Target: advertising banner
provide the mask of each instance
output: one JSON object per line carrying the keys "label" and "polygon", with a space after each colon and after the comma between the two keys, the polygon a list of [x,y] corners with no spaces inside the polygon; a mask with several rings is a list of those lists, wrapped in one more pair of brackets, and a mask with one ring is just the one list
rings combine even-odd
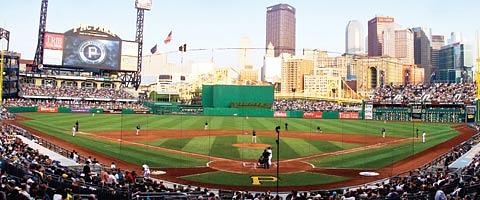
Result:
{"label": "advertising banner", "polygon": [[63,34],[51,33],[45,33],[44,38],[44,45],[43,64],[52,65],[62,65],[63,51],[64,40],[64,36]]}
{"label": "advertising banner", "polygon": [[45,33],[44,38],[44,49],[57,50],[63,50],[64,40],[64,36],[63,34],[49,33]]}
{"label": "advertising banner", "polygon": [[304,118],[313,119],[322,119],[322,114],[324,113],[320,112],[305,112],[304,114]]}
{"label": "advertising banner", "polygon": [[120,42],[118,41],[109,40],[101,39],[93,37],[79,36],[73,36],[67,35],[64,40],[63,65],[70,66],[76,66],[89,67],[103,69],[118,70],[120,67]]}
{"label": "advertising banner", "polygon": [[466,107],[467,123],[473,123],[477,120],[475,120],[476,110],[476,106],[468,106]]}
{"label": "advertising banner", "polygon": [[359,113],[357,112],[340,112],[339,114],[339,118],[342,119],[358,119],[359,117]]}
{"label": "advertising banner", "polygon": [[275,112],[274,113],[274,117],[285,118],[287,117],[287,113],[283,111],[277,111]]}
{"label": "advertising banner", "polygon": [[371,104],[366,104],[365,107],[365,119],[371,119],[369,120],[373,119],[373,105]]}
{"label": "advertising banner", "polygon": [[58,107],[44,107],[40,106],[39,105],[38,110],[37,112],[48,113],[54,113],[58,112]]}

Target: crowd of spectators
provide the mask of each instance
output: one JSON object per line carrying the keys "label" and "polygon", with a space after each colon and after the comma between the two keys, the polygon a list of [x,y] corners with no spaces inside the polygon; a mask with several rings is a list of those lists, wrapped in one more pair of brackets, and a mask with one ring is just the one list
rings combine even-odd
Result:
{"label": "crowd of spectators", "polygon": [[81,98],[89,98],[110,99],[114,100],[115,99],[135,99],[133,96],[124,90],[118,90],[111,88],[82,88],[62,86],[61,87],[45,86],[37,86],[30,84],[22,84],[20,92],[21,96],[35,96],[58,97]]}
{"label": "crowd of spectators", "polygon": [[373,91],[371,100],[375,102],[394,103],[406,103],[410,101],[436,103],[458,103],[473,104],[476,96],[476,87],[474,83],[436,83],[432,84],[403,85],[386,85],[377,88]]}
{"label": "crowd of spectators", "polygon": [[39,106],[52,108],[55,107],[64,107],[74,109],[89,109],[91,108],[107,110],[120,110],[124,108],[128,109],[139,110],[148,110],[148,108],[142,104],[138,102],[130,102],[108,101],[86,101],[82,100],[78,101],[66,100],[56,100],[34,99],[28,99],[19,98],[15,99],[5,99],[3,103],[4,107],[24,107]]}
{"label": "crowd of spectators", "polygon": [[24,200],[37,199],[48,200],[73,199],[74,196],[83,195],[85,199],[132,199],[132,197],[146,193],[158,196],[166,195],[171,197],[171,199],[187,199],[186,197],[202,198],[213,197],[209,199],[220,199],[217,195],[199,187],[177,185],[167,186],[163,181],[147,178],[145,172],[148,168],[147,164],[143,166],[143,174],[137,175],[136,171],[125,170],[118,168],[114,162],[107,166],[100,164],[96,159],[91,157],[80,159],[78,152],[73,151],[69,153],[68,157],[77,162],[82,162],[82,167],[64,167],[57,161],[50,159],[48,156],[40,154],[37,150],[31,148],[20,140],[16,135],[30,136],[32,140],[38,142],[38,140],[32,135],[25,130],[11,125],[2,124],[0,135],[0,153],[1,157],[0,161],[1,175],[0,200],[9,199],[15,199]]}
{"label": "crowd of spectators", "polygon": [[273,110],[278,111],[292,111],[296,110],[307,111],[357,111],[361,110],[361,106],[358,104],[341,104],[334,102],[325,101],[307,100],[298,99],[296,100],[278,100],[274,101],[273,106]]}

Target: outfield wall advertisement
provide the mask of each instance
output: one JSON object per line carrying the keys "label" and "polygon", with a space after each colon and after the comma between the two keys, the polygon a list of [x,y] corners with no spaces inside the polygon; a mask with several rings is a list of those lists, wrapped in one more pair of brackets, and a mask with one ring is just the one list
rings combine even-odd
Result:
{"label": "outfield wall advertisement", "polygon": [[321,112],[304,112],[303,117],[309,119],[322,119],[322,117],[323,113]]}
{"label": "outfield wall advertisement", "polygon": [[364,119],[368,119],[369,120],[373,119],[373,105],[371,104],[365,104],[365,108]]}
{"label": "outfield wall advertisement", "polygon": [[58,107],[47,107],[39,106],[37,112],[44,113],[57,113],[58,111]]}
{"label": "outfield wall advertisement", "polygon": [[340,112],[339,114],[339,118],[342,119],[359,119],[359,113],[357,112]]}
{"label": "outfield wall advertisement", "polygon": [[287,113],[283,111],[278,111],[274,112],[274,117],[282,118],[286,118],[287,117]]}

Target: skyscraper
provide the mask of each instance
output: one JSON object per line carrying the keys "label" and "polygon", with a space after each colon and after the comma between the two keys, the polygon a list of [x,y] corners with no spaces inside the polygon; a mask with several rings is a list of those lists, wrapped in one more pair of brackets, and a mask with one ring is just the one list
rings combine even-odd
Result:
{"label": "skyscraper", "polygon": [[244,68],[249,65],[251,65],[251,59],[250,61],[251,52],[250,47],[251,49],[251,41],[249,37],[247,36],[245,36],[240,39],[240,47],[241,49],[239,51],[239,60],[240,68]]}
{"label": "skyscraper", "polygon": [[[383,52],[384,47],[388,47],[389,45],[384,46],[384,38],[387,38],[391,37],[393,35],[385,35],[385,37],[384,37],[384,33],[391,33],[392,31],[391,30],[393,26],[394,28],[394,18],[390,17],[388,17],[378,16],[368,21],[368,56],[380,56],[385,55]],[[390,31],[386,31],[386,29],[390,29]]]}
{"label": "skyscraper", "polygon": [[404,29],[402,30],[396,30],[395,33],[395,57],[400,59],[403,63],[408,64],[413,64],[415,63],[414,56],[414,35],[412,30],[410,29]]}
{"label": "skyscraper", "polygon": [[359,21],[355,20],[352,20],[348,22],[346,29],[346,34],[345,39],[346,39],[345,43],[346,47],[345,48],[345,52],[348,54],[363,54],[365,53],[365,49],[364,47],[365,43],[364,39],[365,39],[364,33],[362,25]]}
{"label": "skyscraper", "polygon": [[433,71],[432,72],[431,55],[431,48],[429,38],[423,29],[419,27],[415,27],[417,28],[413,28],[414,34],[414,58],[415,64],[423,68],[424,68],[425,73],[425,77],[423,78],[427,81],[425,82],[430,82],[430,77]]}
{"label": "skyscraper", "polygon": [[440,50],[445,44],[445,40],[443,35],[432,35],[431,38],[432,38],[431,45],[431,59],[432,69],[432,73],[435,72],[436,74],[439,67]]}
{"label": "skyscraper", "polygon": [[273,44],[275,51],[274,55],[278,56],[282,53],[288,53],[295,56],[296,23],[295,12],[295,8],[287,4],[278,4],[273,6],[267,7],[266,24],[266,48],[271,43]]}
{"label": "skyscraper", "polygon": [[459,42],[443,46],[439,52],[439,67],[438,69],[439,77],[438,81],[441,82],[455,83],[465,81],[465,71],[468,70],[465,65],[465,45]]}

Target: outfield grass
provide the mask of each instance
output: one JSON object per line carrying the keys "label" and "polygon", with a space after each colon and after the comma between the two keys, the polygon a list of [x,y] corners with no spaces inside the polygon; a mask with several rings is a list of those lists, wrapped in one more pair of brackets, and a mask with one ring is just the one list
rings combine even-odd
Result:
{"label": "outfield grass", "polygon": [[208,121],[210,130],[271,130],[277,125],[282,125],[288,122],[290,131],[315,132],[316,127],[320,126],[324,132],[335,133],[351,133],[373,135],[379,135],[382,128],[386,129],[388,135],[400,137],[412,137],[415,128],[420,129],[420,133],[424,130],[428,133],[443,130],[451,130],[450,125],[446,124],[436,124],[405,122],[388,122],[368,120],[324,120],[320,119],[276,118],[250,117],[248,119],[244,117],[189,116],[177,115],[155,115],[121,114],[116,115],[108,114],[96,114],[94,117],[90,114],[54,113],[24,113],[22,115],[53,126],[64,131],[70,131],[75,122],[79,121],[81,131],[91,132],[108,131],[134,130],[139,123],[143,130],[203,130],[205,121]]}
{"label": "outfield grass", "polygon": [[431,132],[427,136],[427,142],[423,144],[420,137],[416,140],[412,140],[408,142],[400,144],[388,146],[383,148],[367,150],[357,152],[344,155],[339,155],[317,159],[308,162],[318,167],[327,167],[336,168],[340,167],[345,168],[379,169],[388,165],[404,159],[415,154],[423,151],[431,147],[449,140],[458,135],[458,132],[454,131],[447,131],[440,130]]}
{"label": "outfield grass", "polygon": [[[347,180],[347,178],[339,176],[328,175],[324,174],[307,172],[300,172],[302,173],[284,174],[280,174],[279,179],[279,186],[299,186],[316,185],[337,182]],[[219,172],[211,172],[195,175],[181,177],[182,179],[199,182],[215,184],[219,184],[237,186],[252,186],[252,181],[251,177],[252,175],[223,172],[217,171]],[[273,182],[263,182],[262,185],[264,187],[274,186],[277,184]]]}
{"label": "outfield grass", "polygon": [[[131,114],[117,115],[97,114],[93,116],[89,114],[61,114],[27,113],[22,115],[34,119],[19,122],[60,139],[121,160],[139,165],[146,163],[153,167],[188,167],[205,166],[208,160],[192,158],[136,146],[121,144],[116,142],[89,138],[85,135],[71,136],[71,128],[78,119],[80,126],[80,131],[92,133],[104,131],[111,131],[134,130],[139,123],[143,130],[202,130],[205,121],[209,121],[209,128],[213,130],[241,130],[240,133],[254,130],[272,130],[274,126],[289,123],[289,131],[315,132],[315,127],[320,126],[324,132],[343,134],[348,138],[348,134],[373,135],[380,136],[380,129],[385,128],[389,136],[408,138],[413,137],[415,128],[427,132],[427,143],[423,144],[419,141],[393,145],[378,149],[366,150],[348,154],[310,160],[309,162],[318,167],[333,167],[375,169],[381,168],[420,152],[455,137],[459,134],[447,124],[420,123],[406,122],[390,122],[362,120],[332,120],[263,118],[192,116],[177,116],[137,115]],[[250,142],[251,135],[231,135],[229,136],[208,136],[188,138],[163,139],[143,142],[152,145],[196,153],[240,160],[245,159],[257,159],[260,154],[261,150],[256,150],[231,147],[235,143]],[[356,147],[358,145],[339,142],[321,141],[283,137],[280,142],[282,159],[294,158]],[[251,185],[251,180],[249,175],[222,172],[213,172],[185,177],[184,179],[202,182],[229,185]],[[311,185],[342,181],[345,177],[331,176],[321,174],[304,172],[285,175],[281,175],[281,185]],[[257,143],[275,144],[275,137],[258,136]]]}
{"label": "outfield grass", "polygon": [[[263,149],[237,148],[231,145],[241,143],[251,143],[251,135],[230,135],[228,136],[209,136],[189,138],[177,138],[161,139],[154,141],[145,141],[146,144],[173,149],[218,157],[240,160],[248,159],[249,160],[257,160],[263,151]],[[322,153],[338,151],[361,146],[358,144],[332,141],[310,140],[295,138],[288,138],[284,137],[280,139],[280,151],[282,152],[280,155],[280,159],[288,159],[302,157]],[[272,137],[257,136],[257,143],[270,144],[274,152],[276,152],[276,138]]]}
{"label": "outfield grass", "polygon": [[147,148],[143,148],[136,146],[122,144],[121,145],[117,142],[88,138],[87,136],[77,135],[76,137],[72,137],[70,132],[66,132],[52,125],[34,120],[36,121],[21,121],[22,124],[29,126],[46,134],[54,136],[60,139],[86,148],[99,153],[118,159],[139,165],[146,163],[152,167],[189,167],[206,166],[207,160],[175,155],[159,151],[155,151]]}

